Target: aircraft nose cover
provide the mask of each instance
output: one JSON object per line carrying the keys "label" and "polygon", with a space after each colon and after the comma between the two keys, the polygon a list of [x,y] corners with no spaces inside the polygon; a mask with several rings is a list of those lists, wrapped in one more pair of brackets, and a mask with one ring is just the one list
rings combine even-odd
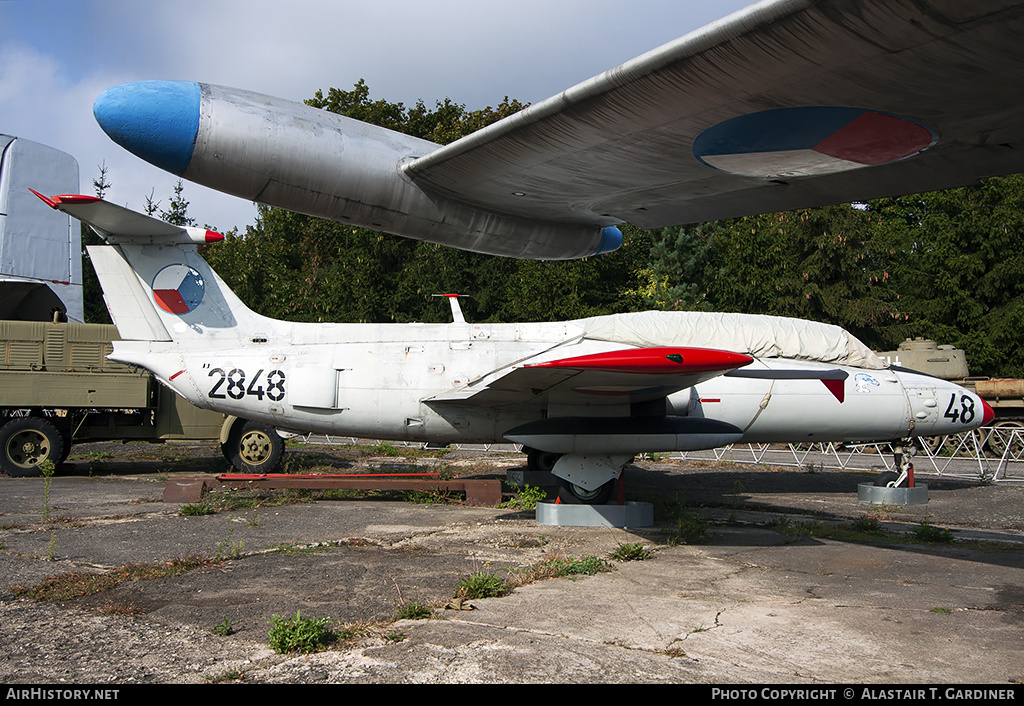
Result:
{"label": "aircraft nose cover", "polygon": [[112,140],[137,156],[154,165],[181,176],[191,161],[199,125],[201,93],[199,84],[192,82],[170,81],[144,81],[118,85],[107,90],[96,99],[93,109],[95,118],[102,129]]}

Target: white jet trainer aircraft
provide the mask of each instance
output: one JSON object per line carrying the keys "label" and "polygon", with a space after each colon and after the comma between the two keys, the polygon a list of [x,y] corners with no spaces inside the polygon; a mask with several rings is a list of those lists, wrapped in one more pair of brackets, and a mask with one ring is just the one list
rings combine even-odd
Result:
{"label": "white jet trainer aircraft", "polygon": [[561,480],[564,501],[606,503],[625,464],[638,452],[706,449],[741,442],[870,441],[953,434],[986,424],[995,415],[983,399],[949,382],[887,366],[860,342],[838,327],[793,319],[751,315],[684,312],[645,312],[550,323],[467,324],[453,299],[454,322],[447,324],[334,324],[294,323],[269,319],[249,310],[199,255],[196,245],[222,239],[211,231],[173,226],[91,196],[41,197],[53,206],[92,226],[109,244],[88,248],[110,312],[123,340],[115,342],[111,359],[144,367],[191,403],[238,417],[226,446],[236,454],[236,465],[251,471],[270,471],[280,459],[283,444],[273,428],[349,436],[434,443],[511,441],[525,446],[531,467],[549,470]]}
{"label": "white jet trainer aircraft", "polygon": [[[1024,126],[1018,98],[1024,82],[1024,2],[1011,0],[767,0],[742,10],[444,147],[304,105],[231,88],[191,82],[149,81],[112,87],[97,99],[93,112],[108,136],[138,156],[183,178],[255,201],[365,227],[484,253],[542,259],[576,258],[615,250],[623,221],[648,228],[959,186],[993,175],[1024,171]],[[950,433],[979,426],[992,413],[977,396],[947,383],[885,367],[859,343],[835,327],[755,316],[649,313],[558,323],[487,325],[311,325],[270,321],[247,310],[197,255],[188,233],[90,199],[58,197],[51,201],[109,236],[93,256],[123,342],[116,344],[114,358],[144,366],[191,401],[248,419],[240,433],[261,436],[261,425],[361,436],[436,442],[513,440],[527,446],[535,463],[548,464],[581,498],[599,502],[627,459],[637,451],[705,448],[738,441],[878,440]]]}

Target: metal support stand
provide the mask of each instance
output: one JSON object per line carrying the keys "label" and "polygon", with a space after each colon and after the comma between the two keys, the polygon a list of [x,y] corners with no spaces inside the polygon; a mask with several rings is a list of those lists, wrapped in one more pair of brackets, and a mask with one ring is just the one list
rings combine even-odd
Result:
{"label": "metal support stand", "polygon": [[602,527],[653,527],[653,503],[625,501],[624,473],[618,478],[616,499],[604,505],[574,504],[558,502],[538,502],[536,510],[536,520],[538,524],[550,526]]}
{"label": "metal support stand", "polygon": [[536,512],[537,524],[553,526],[604,527],[649,527],[653,525],[653,504],[644,502],[610,503],[606,505],[592,505],[538,502]]}
{"label": "metal support stand", "polygon": [[928,485],[915,485],[912,459],[916,450],[914,445],[908,446],[898,446],[894,448],[894,458],[897,474],[890,473],[889,476],[896,475],[896,477],[882,485],[864,483],[858,485],[858,498],[860,502],[882,505],[915,505],[928,504]]}
{"label": "metal support stand", "polygon": [[858,484],[858,500],[863,503],[882,505],[922,505],[928,503],[928,485],[918,485],[912,488],[908,487],[890,487],[878,486],[868,483]]}

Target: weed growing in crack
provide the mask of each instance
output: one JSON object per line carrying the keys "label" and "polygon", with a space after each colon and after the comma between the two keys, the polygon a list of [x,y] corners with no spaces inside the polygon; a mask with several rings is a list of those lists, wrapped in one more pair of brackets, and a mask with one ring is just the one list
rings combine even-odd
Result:
{"label": "weed growing in crack", "polygon": [[272,619],[272,627],[268,633],[271,648],[277,652],[283,654],[295,652],[309,653],[318,651],[337,640],[338,635],[327,627],[332,621],[328,618],[301,618],[301,611],[297,611],[295,618],[285,619],[278,615],[274,615]]}

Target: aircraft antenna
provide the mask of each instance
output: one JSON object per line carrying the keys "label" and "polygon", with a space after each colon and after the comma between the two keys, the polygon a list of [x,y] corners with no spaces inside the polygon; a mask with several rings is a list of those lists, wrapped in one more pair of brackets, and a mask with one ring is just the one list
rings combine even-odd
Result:
{"label": "aircraft antenna", "polygon": [[450,294],[435,294],[434,297],[443,297],[448,299],[450,305],[453,318],[453,323],[465,323],[465,319],[458,301],[459,297],[467,296],[468,295]]}

